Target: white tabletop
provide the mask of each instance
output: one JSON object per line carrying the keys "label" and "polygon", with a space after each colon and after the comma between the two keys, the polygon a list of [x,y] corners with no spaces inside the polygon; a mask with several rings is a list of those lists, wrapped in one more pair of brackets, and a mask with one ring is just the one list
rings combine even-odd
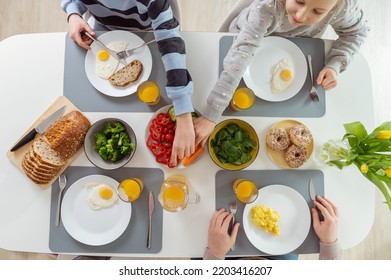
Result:
{"label": "white tabletop", "polygon": [[[1,162],[0,169],[0,247],[8,250],[34,252],[52,252],[49,248],[49,224],[51,189],[43,190],[31,183],[6,157],[6,153],[15,142],[32,124],[55,99],[63,93],[65,33],[44,33],[19,35],[8,38],[0,43],[0,89],[3,105],[0,113],[3,120],[3,132],[0,141]],[[326,93],[326,114],[321,118],[295,118],[307,125],[314,135],[315,143],[315,152],[310,160],[301,169],[319,169],[324,173],[325,193],[340,209],[340,227],[339,238],[344,249],[354,247],[367,236],[373,224],[375,209],[375,187],[361,175],[355,167],[349,167],[341,171],[334,167],[328,167],[320,163],[317,159],[321,145],[329,139],[340,139],[344,133],[343,124],[360,120],[366,127],[374,127],[374,115],[372,89],[369,67],[362,55],[358,54],[348,70],[340,75],[338,87]],[[202,256],[207,243],[207,231],[210,217],[215,209],[215,174],[219,169],[205,152],[201,159],[190,168],[178,170],[164,169],[165,176],[172,174],[182,174],[187,176],[191,186],[201,195],[201,202],[190,206],[180,213],[169,213],[165,211],[163,215],[163,249],[157,254],[128,254],[119,256],[136,257],[191,257]],[[186,32],[182,34],[186,42],[187,54],[187,64],[194,83],[193,103],[196,109],[202,112],[206,104],[206,98],[218,77],[219,40],[223,33],[208,33]],[[92,121],[105,117],[114,116],[122,118],[134,128],[137,135],[145,135],[146,120],[151,118],[152,113],[107,113],[85,112],[86,116]],[[241,117],[255,128],[260,139],[264,139],[267,128],[282,118]],[[156,167],[155,160],[149,154],[145,145],[139,145],[132,162],[132,166],[145,167]],[[265,151],[261,149],[257,158],[247,169],[278,169],[268,157]],[[83,153],[71,164],[75,166],[91,166]]]}

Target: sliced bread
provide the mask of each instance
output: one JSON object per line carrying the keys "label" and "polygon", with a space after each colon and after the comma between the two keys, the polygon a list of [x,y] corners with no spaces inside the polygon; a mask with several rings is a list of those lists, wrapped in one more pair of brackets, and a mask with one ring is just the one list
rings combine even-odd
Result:
{"label": "sliced bread", "polygon": [[34,140],[33,144],[26,153],[22,161],[22,168],[25,174],[35,183],[39,185],[43,185],[47,184],[55,178],[57,177],[65,163],[54,150],[50,148],[49,144],[43,139],[39,138],[39,139]]}
{"label": "sliced bread", "polygon": [[109,77],[109,81],[112,85],[117,86],[124,87],[128,85],[132,82],[137,81],[141,74],[143,70],[143,66],[141,62],[138,60],[133,60],[127,65],[122,68]]}

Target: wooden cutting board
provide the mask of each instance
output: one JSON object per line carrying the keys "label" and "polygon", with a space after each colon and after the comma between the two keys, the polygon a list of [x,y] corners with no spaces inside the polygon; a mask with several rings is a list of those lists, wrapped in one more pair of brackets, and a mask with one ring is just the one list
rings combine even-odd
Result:
{"label": "wooden cutting board", "polygon": [[[45,119],[53,113],[58,109],[64,105],[67,105],[64,115],[74,110],[81,111],[65,97],[61,96],[56,99],[38,119],[26,130],[25,134],[20,137],[10,148],[10,149],[25,135],[34,127],[36,127],[41,121]],[[21,147],[17,150],[13,152],[9,151],[7,152],[7,156],[13,164],[15,164],[21,171],[24,175],[24,172],[22,166],[22,161],[25,154],[31,145],[34,139],[27,144]],[[68,159],[66,163],[59,173],[60,174],[68,167],[73,160],[77,158],[82,151],[82,147],[72,158]],[[57,178],[56,176],[52,181],[45,185],[40,185],[33,183],[43,189],[49,188]],[[41,137],[38,133],[35,138]]]}

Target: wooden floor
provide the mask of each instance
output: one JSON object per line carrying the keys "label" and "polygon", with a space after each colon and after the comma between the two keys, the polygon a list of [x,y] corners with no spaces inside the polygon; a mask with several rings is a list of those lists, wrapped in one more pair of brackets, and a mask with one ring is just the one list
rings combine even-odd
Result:
{"label": "wooden floor", "polygon": [[[367,43],[363,46],[362,52],[371,67],[375,105],[375,119],[377,125],[384,121],[391,120],[391,66],[391,21],[389,16],[391,12],[391,0],[377,0],[376,4],[371,0],[361,0],[365,16],[370,21],[371,31]],[[0,0],[0,41],[15,34],[49,32],[67,32],[66,15],[60,10],[60,1],[46,0]],[[377,190],[376,215],[373,227],[368,236],[357,246],[346,251],[344,255],[344,259],[391,259],[391,214],[383,203],[382,195]],[[231,8],[238,0],[179,0],[181,5],[181,25],[183,31],[216,31]],[[0,259],[54,259],[52,255],[35,253],[13,252],[0,249]],[[317,259],[317,255],[302,255],[299,259]],[[347,198],[347,204],[349,199],[355,198]]]}

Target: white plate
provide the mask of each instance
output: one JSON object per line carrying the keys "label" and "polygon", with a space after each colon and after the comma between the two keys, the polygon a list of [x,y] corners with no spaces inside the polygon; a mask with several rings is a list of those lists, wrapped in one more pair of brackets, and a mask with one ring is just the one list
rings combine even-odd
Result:
{"label": "white plate", "polygon": [[[150,50],[148,46],[143,47],[135,51],[134,55],[130,56],[125,60],[129,63],[136,58],[143,64],[143,72],[137,81],[125,87],[115,87],[107,80],[103,79],[96,75],[95,68],[96,54],[101,48],[97,43],[93,42],[91,45],[91,50],[87,51],[85,59],[85,68],[86,74],[90,82],[97,90],[106,95],[116,97],[121,97],[130,95],[136,92],[138,85],[149,78],[152,68],[152,58]],[[122,41],[128,41],[128,48],[133,48],[145,42],[142,39],[136,35],[127,31],[116,30],[107,32],[98,37],[99,40],[106,45],[111,42]],[[119,62],[117,70],[124,66]]]}
{"label": "white plate", "polygon": [[[243,78],[247,86],[253,90],[256,96],[265,100],[275,102],[286,100],[296,95],[303,86],[307,76],[307,62],[303,53],[297,46],[289,40],[281,37],[271,36],[267,36],[261,41],[259,49],[256,52],[244,74]],[[273,93],[271,89],[271,80],[273,71],[278,62],[285,58],[289,58],[292,62],[294,71],[294,75],[292,83],[287,89],[279,93]]]}
{"label": "white plate", "polygon": [[[280,255],[289,253],[298,248],[303,243],[307,236],[310,228],[311,218],[308,205],[302,196],[296,191],[289,187],[281,185],[271,185],[260,188],[258,198],[253,202],[245,206],[243,214],[243,224],[244,230],[248,239],[256,248],[265,253],[272,255]],[[251,223],[250,212],[252,207],[257,205],[265,205],[273,210],[277,210],[280,214],[280,219],[278,223],[281,231],[281,236],[276,236],[266,232],[262,229],[255,226]]]}
{"label": "white plate", "polygon": [[61,218],[64,226],[67,231],[73,238],[82,243],[95,246],[103,245],[111,242],[117,239],[126,229],[129,223],[131,216],[131,204],[123,202],[119,198],[119,202],[112,207],[98,210],[93,210],[88,206],[87,198],[90,191],[86,185],[87,183],[96,182],[101,182],[110,185],[115,191],[119,183],[115,180],[109,177],[101,175],[89,175],[78,180],[71,185],[65,194],[62,202],[61,211]]}

